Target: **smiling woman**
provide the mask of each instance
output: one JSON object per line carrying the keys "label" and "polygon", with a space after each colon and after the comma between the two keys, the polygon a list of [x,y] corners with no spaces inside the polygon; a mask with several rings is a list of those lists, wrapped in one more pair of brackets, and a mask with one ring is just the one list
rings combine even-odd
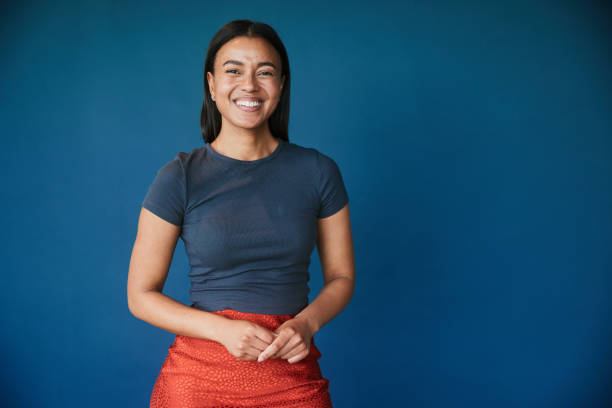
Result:
{"label": "smiling woman", "polygon": [[[257,85],[267,84],[262,91],[278,92],[278,98],[275,102],[275,107],[267,119],[266,123],[271,134],[280,139],[288,140],[288,128],[291,76],[288,56],[284,45],[273,28],[266,24],[253,22],[246,20],[235,20],[222,27],[212,38],[206,55],[204,67],[204,99],[200,119],[201,131],[205,142],[209,143],[214,141],[220,133],[222,124],[222,113],[225,101],[219,100],[220,105],[216,104],[215,84],[229,86],[232,80],[235,86],[243,80],[245,89],[242,93],[235,93],[232,98],[259,98]],[[255,45],[256,49],[250,49],[247,45]],[[270,89],[270,84],[275,86]],[[255,79],[254,74],[258,75]]]}
{"label": "smiling woman", "polygon": [[[284,45],[269,25],[237,19],[225,25],[211,40],[205,62],[205,83],[201,122],[204,146],[180,153],[160,168],[143,201],[128,277],[128,306],[135,316],[155,326],[176,334],[153,388],[150,407],[270,407],[331,407],[329,380],[323,377],[318,363],[321,353],[315,345],[314,335],[349,303],[354,289],[354,261],[347,193],[339,167],[332,158],[315,149],[288,142],[288,131],[290,70]],[[184,305],[161,293],[179,236],[183,240],[190,263],[191,306]],[[316,244],[321,260],[325,285],[316,298],[309,304],[309,263]]]}
{"label": "smiling woman", "polygon": [[220,112],[222,123],[220,134],[216,136],[215,147],[221,140],[230,139],[224,135],[231,134],[237,135],[252,133],[254,129],[263,136],[267,133],[271,133],[267,126],[267,120],[277,108],[283,89],[285,77],[277,67],[281,66],[281,57],[272,45],[265,39],[258,37],[238,36],[228,41],[218,50],[213,67],[213,71],[206,72],[211,98],[216,104],[216,109]]}

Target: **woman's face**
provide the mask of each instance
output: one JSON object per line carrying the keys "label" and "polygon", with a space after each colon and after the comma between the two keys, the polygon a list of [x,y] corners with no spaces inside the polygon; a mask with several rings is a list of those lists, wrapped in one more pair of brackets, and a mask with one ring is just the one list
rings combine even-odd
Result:
{"label": "woman's face", "polygon": [[280,57],[274,48],[265,39],[240,36],[234,38],[223,45],[217,52],[214,64],[214,75],[207,71],[207,78],[211,94],[222,117],[222,128],[233,127],[256,129],[267,125],[267,121],[277,107],[284,82],[284,75],[281,79],[281,64]]}

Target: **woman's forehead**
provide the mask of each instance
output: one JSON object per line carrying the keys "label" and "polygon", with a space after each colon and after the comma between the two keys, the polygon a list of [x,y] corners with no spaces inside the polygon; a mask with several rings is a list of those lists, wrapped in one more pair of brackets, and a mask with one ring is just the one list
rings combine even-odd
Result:
{"label": "woman's forehead", "polygon": [[228,61],[241,62],[247,64],[257,64],[263,62],[270,62],[278,68],[280,64],[280,58],[273,46],[268,43],[265,39],[260,38],[236,37],[223,45],[218,51],[216,57],[215,64],[220,65],[225,65]]}

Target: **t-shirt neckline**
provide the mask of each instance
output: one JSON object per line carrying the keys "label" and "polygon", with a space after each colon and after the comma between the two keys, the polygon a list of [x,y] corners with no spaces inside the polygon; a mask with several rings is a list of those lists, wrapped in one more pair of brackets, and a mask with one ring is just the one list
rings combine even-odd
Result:
{"label": "t-shirt neckline", "polygon": [[285,140],[276,137],[278,143],[277,147],[269,155],[259,159],[253,160],[242,160],[226,156],[219,153],[212,148],[209,143],[205,143],[205,147],[214,157],[228,162],[251,165],[249,164],[255,164],[271,160],[272,159],[279,154],[282,146],[285,142]]}

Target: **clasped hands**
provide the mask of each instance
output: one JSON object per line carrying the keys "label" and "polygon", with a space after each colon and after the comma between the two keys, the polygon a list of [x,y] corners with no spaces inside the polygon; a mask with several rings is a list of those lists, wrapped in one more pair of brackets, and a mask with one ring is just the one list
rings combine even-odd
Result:
{"label": "clasped hands", "polygon": [[259,355],[257,361],[261,362],[267,359],[276,358],[286,359],[290,363],[294,363],[299,361],[308,356],[310,350],[310,346],[313,333],[306,320],[298,318],[293,318],[286,321],[277,328],[273,333],[276,337]]}
{"label": "clasped hands", "polygon": [[276,358],[286,359],[290,363],[298,362],[307,356],[310,351],[311,340],[314,333],[312,327],[304,317],[295,317],[284,322],[275,330],[271,331],[252,321],[239,319],[235,320],[226,318],[227,326],[221,331],[221,335],[217,340],[224,345],[233,356],[240,360],[261,362],[267,359]]}

